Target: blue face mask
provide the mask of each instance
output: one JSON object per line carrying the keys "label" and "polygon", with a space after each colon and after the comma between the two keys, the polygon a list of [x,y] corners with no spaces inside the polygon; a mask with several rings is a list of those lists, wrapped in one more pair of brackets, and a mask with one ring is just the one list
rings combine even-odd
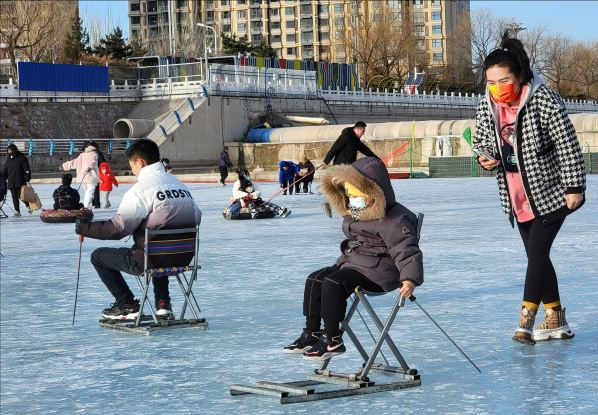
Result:
{"label": "blue face mask", "polygon": [[243,177],[247,180],[250,180],[250,176],[247,175]]}
{"label": "blue face mask", "polygon": [[349,196],[349,207],[355,209],[364,209],[366,206],[365,199],[364,197],[356,196],[355,197],[351,196],[350,198]]}

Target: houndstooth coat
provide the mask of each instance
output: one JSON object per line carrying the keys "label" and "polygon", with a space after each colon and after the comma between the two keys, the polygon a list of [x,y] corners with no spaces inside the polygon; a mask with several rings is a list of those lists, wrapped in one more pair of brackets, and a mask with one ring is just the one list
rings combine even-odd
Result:
{"label": "houndstooth coat", "polygon": [[[532,94],[518,113],[515,127],[516,133],[513,145],[526,194],[535,217],[541,219],[544,224],[563,218],[572,211],[567,208],[564,196],[571,193],[584,193],[586,184],[586,177],[583,157],[574,128],[568,116],[564,103],[559,95],[544,85],[532,85]],[[497,119],[489,102],[488,93],[478,106],[476,120],[476,135],[474,139],[474,148],[490,150],[494,154],[500,154],[499,136],[496,129]],[[513,211],[507,188],[505,173],[503,168],[500,164],[497,168],[497,178],[501,204],[513,225]]]}

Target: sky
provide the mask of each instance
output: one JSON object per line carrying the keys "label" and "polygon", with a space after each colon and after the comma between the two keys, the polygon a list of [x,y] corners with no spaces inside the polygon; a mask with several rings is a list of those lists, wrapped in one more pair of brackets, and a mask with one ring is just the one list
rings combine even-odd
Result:
{"label": "sky", "polygon": [[[496,16],[512,17],[528,28],[544,24],[551,32],[565,34],[578,41],[591,40],[598,40],[598,28],[596,24],[596,16],[598,16],[598,1],[471,1],[471,10],[483,8],[489,8]],[[124,0],[113,1],[93,0],[79,1],[81,14],[86,26],[89,27],[89,17],[95,15],[97,16],[103,31],[108,32],[117,25],[121,26],[124,34],[128,37],[128,1]]]}

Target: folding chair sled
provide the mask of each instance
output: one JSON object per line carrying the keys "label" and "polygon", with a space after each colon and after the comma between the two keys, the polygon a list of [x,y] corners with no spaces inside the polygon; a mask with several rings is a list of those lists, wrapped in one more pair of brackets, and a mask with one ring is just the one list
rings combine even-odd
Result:
{"label": "folding chair sled", "polygon": [[8,216],[4,210],[4,206],[6,202],[7,190],[7,185],[6,180],[4,176],[0,176],[0,218],[7,218]]}
{"label": "folding chair sled", "polygon": [[[135,276],[141,292],[139,313],[134,321],[129,320],[123,321],[119,320],[103,319],[99,321],[100,326],[104,327],[138,334],[147,335],[154,331],[175,327],[192,327],[207,330],[208,324],[205,318],[201,317],[201,310],[192,289],[200,267],[198,263],[198,227],[190,228],[159,230],[145,230],[144,256],[144,270],[142,274]],[[183,301],[178,318],[158,316],[154,307],[148,297],[150,284],[154,278],[174,278],[180,290]],[[147,305],[151,315],[144,315],[143,312]],[[187,310],[193,315],[186,319]]]}
{"label": "folding chair sled", "polygon": [[[405,304],[406,298],[399,294],[385,323],[381,321],[367,297],[374,297],[383,295],[388,293],[376,293],[368,292],[360,287],[356,287],[353,297],[353,301],[344,319],[341,324],[344,331],[355,346],[364,361],[360,370],[355,373],[337,373],[328,369],[331,359],[325,360],[320,368],[314,370],[314,374],[308,376],[306,381],[298,381],[282,383],[266,382],[268,381],[257,382],[255,386],[239,385],[235,384],[230,386],[230,394],[234,396],[239,395],[254,394],[279,397],[281,404],[296,403],[381,392],[386,391],[416,387],[421,385],[421,378],[417,370],[409,367],[389,333],[399,311]],[[350,325],[356,311],[376,344],[369,354],[356,335]],[[375,338],[366,321],[357,309],[361,303],[374,323],[379,333],[379,338]],[[369,376],[371,371],[382,373],[397,380],[383,383],[373,381]],[[382,351],[384,343],[398,362],[398,366],[392,366]],[[418,240],[424,215],[420,213],[418,217],[417,232]],[[338,385],[341,389],[333,389],[329,387],[321,391],[316,390],[317,386],[323,386]],[[379,354],[383,357],[384,364],[375,361]]]}

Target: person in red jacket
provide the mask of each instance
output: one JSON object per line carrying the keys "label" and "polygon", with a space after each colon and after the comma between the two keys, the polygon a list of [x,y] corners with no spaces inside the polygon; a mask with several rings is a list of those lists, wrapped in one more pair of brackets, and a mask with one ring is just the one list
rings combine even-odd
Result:
{"label": "person in red jacket", "polygon": [[107,162],[102,162],[99,166],[99,178],[100,180],[99,187],[102,197],[105,201],[104,208],[106,209],[110,207],[109,196],[114,184],[118,188],[118,182],[113,174],[109,165]]}

